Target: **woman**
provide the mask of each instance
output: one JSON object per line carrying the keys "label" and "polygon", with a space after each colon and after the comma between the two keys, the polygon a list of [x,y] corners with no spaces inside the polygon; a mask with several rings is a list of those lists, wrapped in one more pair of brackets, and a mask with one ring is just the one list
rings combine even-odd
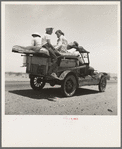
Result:
{"label": "woman", "polygon": [[62,53],[67,53],[67,47],[68,43],[65,37],[63,32],[60,30],[58,30],[54,33],[57,35],[58,41],[57,39],[57,44],[54,48],[58,51]]}

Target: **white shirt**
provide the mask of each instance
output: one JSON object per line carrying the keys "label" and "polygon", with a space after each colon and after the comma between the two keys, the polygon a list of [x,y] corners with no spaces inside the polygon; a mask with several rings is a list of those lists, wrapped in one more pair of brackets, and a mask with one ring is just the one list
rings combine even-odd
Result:
{"label": "white shirt", "polygon": [[34,46],[41,46],[41,38],[39,37],[34,37],[31,42],[31,45]]}
{"label": "white shirt", "polygon": [[45,33],[41,40],[41,42],[42,46],[49,42],[50,42],[51,38],[51,35]]}
{"label": "white shirt", "polygon": [[60,52],[66,52],[67,51],[67,47],[68,43],[66,39],[62,34],[57,41],[57,45],[55,46],[55,50],[56,49]]}

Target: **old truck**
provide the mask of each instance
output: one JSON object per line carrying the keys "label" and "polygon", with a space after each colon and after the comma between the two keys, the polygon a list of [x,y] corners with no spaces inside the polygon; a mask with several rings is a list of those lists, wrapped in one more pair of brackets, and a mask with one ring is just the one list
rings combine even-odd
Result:
{"label": "old truck", "polygon": [[61,85],[61,90],[64,96],[65,96],[69,97],[74,95],[77,89],[78,88],[82,86],[93,85],[97,85],[100,92],[104,92],[106,88],[107,80],[107,73],[103,72],[98,72],[93,69],[95,68],[90,67],[89,52],[85,50],[81,51],[82,59],[84,63],[82,64],[79,63],[79,59],[75,56],[67,54],[62,55],[59,57],[58,58],[58,63],[57,61],[58,68],[55,73],[57,75],[49,75],[48,73],[49,69],[51,66],[52,65],[51,60],[49,53],[47,49],[43,48],[38,52],[31,51],[26,50],[19,46],[13,46],[12,51],[13,52],[21,53],[26,59],[25,63],[26,65],[26,73],[30,74],[29,75],[30,81],[30,86],[31,86],[33,90],[38,90],[38,91],[42,90],[46,83],[48,83],[52,86],[57,85]]}

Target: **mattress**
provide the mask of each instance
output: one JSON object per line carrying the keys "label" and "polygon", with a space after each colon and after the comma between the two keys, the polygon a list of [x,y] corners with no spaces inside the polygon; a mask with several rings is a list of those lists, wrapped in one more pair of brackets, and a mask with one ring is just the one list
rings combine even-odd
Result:
{"label": "mattress", "polygon": [[25,49],[27,48],[17,45],[16,45],[12,47],[12,52],[24,54],[29,54],[40,55],[44,55],[49,57],[50,55],[49,56],[49,51],[47,49],[43,48],[41,48],[38,52],[33,50]]}
{"label": "mattress", "polygon": [[[50,57],[49,51],[45,48],[42,47],[39,51],[29,50],[31,49],[26,49],[25,47],[17,45],[16,45],[12,47],[12,52],[24,54],[32,54],[38,56]],[[74,59],[75,57],[75,60],[78,56],[79,55],[75,55],[72,53],[66,52],[68,53],[59,53],[62,55],[59,57],[73,58]]]}

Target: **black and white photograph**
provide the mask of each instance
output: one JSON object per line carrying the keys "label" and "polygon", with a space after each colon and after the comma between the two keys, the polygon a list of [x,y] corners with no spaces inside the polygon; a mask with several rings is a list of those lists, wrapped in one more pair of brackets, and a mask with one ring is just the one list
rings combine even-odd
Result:
{"label": "black and white photograph", "polygon": [[120,1],[88,1],[74,1],[55,2],[33,1],[29,2],[25,1],[12,1],[10,2],[1,2],[1,6],[2,44],[1,52],[2,56],[2,123],[2,143],[3,147],[120,147],[120,81],[120,26]]}

